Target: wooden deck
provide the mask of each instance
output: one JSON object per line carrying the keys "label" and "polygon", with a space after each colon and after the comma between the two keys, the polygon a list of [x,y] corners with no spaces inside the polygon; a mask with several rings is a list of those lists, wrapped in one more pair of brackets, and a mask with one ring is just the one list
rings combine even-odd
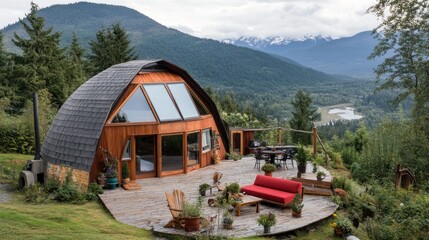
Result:
{"label": "wooden deck", "polygon": [[[165,192],[170,192],[174,189],[181,189],[185,194],[186,199],[194,201],[198,198],[198,186],[202,183],[212,183],[212,176],[215,171],[223,173],[222,183],[238,182],[240,186],[252,184],[257,174],[263,174],[262,171],[253,169],[255,158],[249,157],[236,162],[230,160],[222,161],[219,165],[214,165],[186,174],[160,178],[152,178],[136,180],[143,187],[139,190],[133,191],[126,191],[121,188],[108,191],[100,195],[101,199],[116,220],[129,225],[158,232],[181,235],[208,234],[206,229],[202,229],[201,232],[188,233],[183,230],[162,227],[172,218],[166,202]],[[226,230],[216,227],[211,234],[233,237],[242,237],[263,235],[263,227],[258,225],[256,221],[259,214],[273,212],[277,218],[277,223],[271,230],[271,234],[280,234],[298,229],[319,221],[328,217],[336,211],[337,205],[330,201],[329,197],[305,195],[304,200],[304,206],[301,218],[292,218],[290,209],[281,209],[277,206],[261,204],[259,213],[255,213],[254,207],[243,207],[239,216],[235,218],[232,230]],[[289,178],[296,177],[297,168],[287,170],[281,170],[273,173],[273,177]],[[222,213],[218,213],[216,208],[204,206],[205,217],[216,215],[221,217]],[[312,173],[306,173],[301,177],[310,178],[315,178]],[[308,165],[306,170],[311,171],[312,167]],[[215,196],[206,196],[207,199]],[[214,190],[213,195],[218,191]],[[328,172],[327,179],[330,177]]]}

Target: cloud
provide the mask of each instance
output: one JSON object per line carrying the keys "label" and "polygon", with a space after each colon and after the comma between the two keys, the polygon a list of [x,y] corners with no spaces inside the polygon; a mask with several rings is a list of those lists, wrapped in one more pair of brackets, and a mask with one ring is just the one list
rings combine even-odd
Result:
{"label": "cloud", "polygon": [[[377,23],[375,17],[365,13],[367,8],[376,2],[373,0],[305,0],[218,0],[208,1],[186,0],[177,1],[169,0],[142,0],[138,1],[128,0],[92,0],[92,2],[103,3],[126,6],[135,9],[162,24],[198,37],[213,38],[218,40],[243,36],[255,36],[259,37],[278,36],[293,38],[298,38],[308,35],[319,35],[337,37],[349,36],[361,31],[371,30]],[[25,13],[29,12],[31,0],[8,2],[10,3],[0,2],[0,27],[16,22],[19,18],[23,18]],[[39,7],[45,7],[55,4],[72,3],[76,0],[36,0]]]}

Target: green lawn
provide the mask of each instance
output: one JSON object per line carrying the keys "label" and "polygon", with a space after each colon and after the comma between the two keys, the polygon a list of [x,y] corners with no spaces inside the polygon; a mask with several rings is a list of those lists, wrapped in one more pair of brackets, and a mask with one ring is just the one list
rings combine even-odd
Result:
{"label": "green lawn", "polygon": [[4,204],[0,204],[0,216],[1,222],[0,235],[0,239],[104,239],[148,239],[152,238],[151,232],[122,224],[113,219],[98,203],[93,202],[82,205],[56,204],[52,203],[48,204],[32,205],[21,203],[17,201]]}

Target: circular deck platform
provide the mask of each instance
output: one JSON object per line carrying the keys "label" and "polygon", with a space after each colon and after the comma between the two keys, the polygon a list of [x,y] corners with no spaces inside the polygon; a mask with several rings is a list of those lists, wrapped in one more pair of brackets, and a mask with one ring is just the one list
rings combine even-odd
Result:
{"label": "circular deck platform", "polygon": [[[304,206],[301,218],[292,218],[290,208],[283,209],[275,205],[260,204],[260,213],[256,213],[253,207],[242,207],[240,216],[235,217],[233,229],[225,230],[217,227],[209,233],[207,229],[203,229],[199,232],[188,233],[183,230],[162,227],[172,218],[166,202],[165,192],[170,192],[174,189],[179,189],[183,191],[187,200],[195,201],[198,197],[198,186],[202,183],[212,183],[212,177],[215,170],[223,173],[222,183],[238,182],[240,186],[252,184],[257,174],[263,174],[262,171],[253,169],[255,158],[248,157],[238,161],[222,161],[219,165],[214,165],[185,174],[161,178],[153,178],[136,180],[143,187],[139,190],[133,191],[126,191],[120,188],[106,192],[99,196],[114,218],[122,223],[162,233],[182,235],[208,234],[235,237],[243,237],[263,235],[263,227],[258,225],[256,221],[259,214],[273,212],[277,218],[277,223],[271,230],[271,234],[279,234],[292,231],[309,225],[331,216],[336,210],[338,206],[331,201],[329,197],[304,195]],[[288,178],[296,177],[297,168],[289,168],[289,170],[280,170],[273,173],[273,177]],[[221,216],[217,209],[207,206],[204,209],[205,217],[216,215]],[[205,198],[215,197],[213,195]],[[308,166],[308,170],[313,169]]]}

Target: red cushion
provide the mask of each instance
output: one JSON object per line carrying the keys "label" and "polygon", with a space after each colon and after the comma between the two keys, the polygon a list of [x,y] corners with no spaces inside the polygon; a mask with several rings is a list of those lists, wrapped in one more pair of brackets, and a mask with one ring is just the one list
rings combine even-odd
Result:
{"label": "red cushion", "polygon": [[241,191],[246,193],[246,194],[254,196],[283,204],[288,204],[294,200],[295,194],[287,192],[272,189],[255,185],[242,186]]}
{"label": "red cushion", "polygon": [[278,178],[262,175],[257,175],[254,184],[255,185],[268,188],[291,193],[296,194],[294,193],[298,192],[302,195],[302,184],[303,183],[290,180]]}

